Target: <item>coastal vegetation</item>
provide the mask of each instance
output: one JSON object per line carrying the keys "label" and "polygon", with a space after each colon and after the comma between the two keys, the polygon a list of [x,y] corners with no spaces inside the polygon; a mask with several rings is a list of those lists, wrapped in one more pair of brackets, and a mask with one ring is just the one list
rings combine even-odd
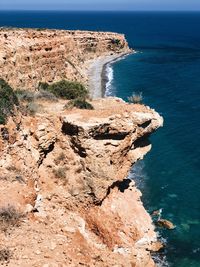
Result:
{"label": "coastal vegetation", "polygon": [[43,90],[37,91],[39,92],[34,92],[26,90],[17,90],[16,92],[17,98],[18,96],[19,101],[26,102],[33,102],[35,100],[41,100],[53,102],[57,102],[58,100],[56,96],[52,93],[48,91]]}
{"label": "coastal vegetation", "polygon": [[88,92],[86,88],[81,83],[72,81],[62,80],[61,81],[51,84],[39,82],[39,87],[40,91],[47,92],[51,94],[52,94],[58,98],[69,100],[70,100],[65,106],[66,109],[70,109],[74,107],[81,109],[94,109],[92,105],[88,102],[86,100],[88,97]]}
{"label": "coastal vegetation", "polygon": [[7,267],[7,264],[11,258],[12,257],[12,253],[10,249],[6,248],[2,248],[4,249],[0,249],[0,260],[1,264],[4,264],[5,263]]}
{"label": "coastal vegetation", "polygon": [[20,105],[18,99],[13,89],[8,85],[9,84],[2,79],[0,79],[0,124],[5,124],[8,117],[9,116],[14,114],[15,105],[16,106]]}
{"label": "coastal vegetation", "polygon": [[85,100],[88,98],[88,92],[86,88],[81,83],[62,80],[58,82],[51,84],[39,82],[39,91],[34,92],[27,90],[23,90],[17,89],[19,90],[14,91],[6,81],[0,78],[0,124],[5,124],[8,117],[14,115],[15,111],[16,111],[16,107],[20,106],[20,110],[25,113],[30,115],[34,115],[40,110],[40,106],[37,102],[37,100],[40,100],[54,102],[58,101],[59,98],[63,99],[70,100],[64,107],[69,109],[74,107],[82,109],[93,109],[93,106]]}
{"label": "coastal vegetation", "polygon": [[40,109],[41,111],[41,105],[40,105],[34,101],[33,101],[29,103],[28,103],[26,107],[26,113],[31,116],[34,116]]}
{"label": "coastal vegetation", "polygon": [[86,97],[88,96],[88,92],[86,88],[81,83],[72,81],[62,80],[61,81],[50,84],[41,82],[39,84],[39,89],[42,90],[48,91],[55,95],[56,97],[69,100],[78,98],[79,97]]}
{"label": "coastal vegetation", "polygon": [[117,46],[121,44],[119,43],[121,43],[119,39],[117,39],[113,38],[111,41],[111,43]]}
{"label": "coastal vegetation", "polygon": [[87,102],[85,98],[81,97],[77,98],[73,100],[71,100],[65,105],[65,109],[72,109],[74,107],[81,109],[85,109],[92,110],[95,108],[88,102]]}
{"label": "coastal vegetation", "polygon": [[130,103],[137,104],[142,104],[143,102],[143,97],[142,92],[138,92],[140,93],[133,93],[129,98],[128,96],[128,100]]}
{"label": "coastal vegetation", "polygon": [[18,227],[20,224],[21,220],[24,216],[24,214],[22,213],[13,206],[12,205],[8,205],[6,206],[2,206],[0,209],[0,230],[4,232],[6,232],[14,227]]}

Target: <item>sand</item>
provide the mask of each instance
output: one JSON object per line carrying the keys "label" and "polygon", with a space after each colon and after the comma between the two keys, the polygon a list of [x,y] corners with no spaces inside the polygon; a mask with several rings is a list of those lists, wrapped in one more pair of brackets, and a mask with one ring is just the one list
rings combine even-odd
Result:
{"label": "sand", "polygon": [[104,97],[105,91],[105,86],[107,81],[106,76],[106,68],[107,64],[111,63],[124,56],[131,53],[121,53],[119,54],[112,55],[106,56],[102,56],[94,60],[93,60],[89,63],[88,74],[88,86],[91,98],[94,99]]}

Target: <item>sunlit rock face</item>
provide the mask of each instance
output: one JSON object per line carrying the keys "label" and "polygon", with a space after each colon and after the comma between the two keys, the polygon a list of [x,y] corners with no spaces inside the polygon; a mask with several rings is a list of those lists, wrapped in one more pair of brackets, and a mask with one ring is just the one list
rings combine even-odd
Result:
{"label": "sunlit rock face", "polygon": [[55,103],[42,102],[42,110],[37,112],[34,117],[18,115],[14,118],[10,118],[5,126],[1,126],[0,147],[0,191],[1,195],[0,208],[11,205],[25,214],[19,226],[12,228],[9,237],[5,233],[0,231],[1,240],[0,245],[10,249],[14,256],[10,260],[10,266],[63,266],[136,266],[140,267],[155,266],[150,253],[157,250],[162,246],[157,240],[151,218],[144,208],[140,199],[141,193],[135,186],[134,182],[126,179],[128,173],[132,164],[143,157],[151,148],[147,137],[153,132],[162,126],[163,120],[155,111],[143,105],[128,104],[117,98],[108,98],[91,101],[95,110],[64,110],[65,101],[61,100]]}
{"label": "sunlit rock face", "polygon": [[60,30],[20,29],[6,29],[2,28],[0,31],[0,78],[4,79],[15,89],[26,89],[37,90],[39,82],[46,82],[50,83],[64,79],[82,82],[87,84],[87,76],[88,60],[94,59],[101,56],[111,55],[114,53],[125,53],[130,51],[124,35],[115,33],[105,32],[73,31]]}

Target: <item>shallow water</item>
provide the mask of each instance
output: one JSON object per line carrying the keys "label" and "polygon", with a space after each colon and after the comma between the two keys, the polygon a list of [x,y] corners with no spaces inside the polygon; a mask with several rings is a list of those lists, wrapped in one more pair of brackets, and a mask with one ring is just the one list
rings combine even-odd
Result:
{"label": "shallow water", "polygon": [[110,77],[114,79],[109,81],[109,94],[119,96],[125,99],[135,91],[142,91],[145,103],[156,109],[165,119],[164,127],[151,137],[153,148],[143,161],[136,165],[132,175],[137,177],[137,183],[143,193],[143,199],[146,208],[150,211],[163,207],[163,217],[172,220],[178,227],[172,231],[162,230],[161,234],[168,242],[166,253],[168,263],[175,267],[200,267],[200,166],[199,162],[200,148],[199,144],[200,128],[199,120],[200,110],[200,13],[141,13],[114,13],[48,12],[0,12],[0,26],[9,26],[51,28],[116,31],[125,33],[131,46],[137,49],[138,53],[127,57],[123,60],[116,62],[113,66],[113,73],[110,72]]}
{"label": "shallow water", "polygon": [[[168,243],[166,253],[169,264],[176,267],[200,266],[200,171],[199,157],[200,149],[199,145],[200,127],[199,121],[200,115],[200,57],[199,32],[195,32],[192,28],[193,17],[190,15],[183,20],[184,24],[177,28],[176,42],[179,43],[179,47],[174,41],[174,34],[170,35],[170,29],[173,25],[173,21],[169,15],[168,19],[169,31],[165,45],[159,43],[164,41],[157,35],[158,45],[150,48],[148,44],[146,49],[144,43],[139,50],[140,52],[114,64],[114,78],[112,84],[112,94],[119,96],[125,99],[135,91],[142,92],[144,97],[144,102],[157,110],[165,119],[164,127],[151,137],[153,145],[153,149],[146,157],[142,163],[138,163],[134,168],[135,176],[137,176],[137,182],[143,193],[143,200],[146,207],[150,212],[155,209],[163,208],[163,217],[170,220],[175,223],[177,227],[174,231],[161,231],[162,235],[166,238]],[[185,26],[188,22],[192,30],[184,33],[184,37],[178,40],[177,36]]]}

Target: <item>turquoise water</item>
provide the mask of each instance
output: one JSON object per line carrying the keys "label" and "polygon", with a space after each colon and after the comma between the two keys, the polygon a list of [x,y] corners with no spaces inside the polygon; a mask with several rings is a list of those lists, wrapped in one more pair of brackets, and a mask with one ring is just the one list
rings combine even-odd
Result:
{"label": "turquoise water", "polygon": [[[143,200],[147,209],[151,212],[156,209],[163,208],[163,217],[172,221],[178,227],[173,231],[161,231],[162,236],[166,238],[167,242],[167,248],[165,252],[169,265],[177,267],[200,266],[200,165],[199,159],[200,149],[199,145],[200,129],[200,55],[199,31],[195,32],[196,22],[193,26],[193,19],[192,15],[185,16],[183,21],[181,15],[176,16],[176,35],[170,35],[170,29],[175,23],[170,15],[165,15],[166,22],[168,22],[169,32],[167,36],[165,31],[163,40],[159,34],[155,37],[157,27],[162,27],[162,21],[156,25],[152,36],[154,44],[157,38],[158,43],[150,46],[149,42],[143,43],[138,49],[138,53],[114,64],[113,68],[114,72],[114,78],[109,91],[111,95],[116,95],[125,99],[129,95],[134,91],[142,91],[144,98],[144,102],[157,110],[165,119],[164,127],[151,137],[153,147],[152,151],[148,154],[142,163],[138,163],[134,169],[134,173],[141,178],[136,180],[143,193]],[[184,27],[186,27],[185,33],[181,33]],[[199,24],[200,26],[200,16],[198,13]],[[179,19],[183,22],[179,24]]]}
{"label": "turquoise water", "polygon": [[200,128],[199,120],[200,114],[200,13],[118,13],[113,13],[49,12],[0,12],[0,26],[38,27],[45,28],[79,29],[115,31],[125,33],[130,45],[137,49],[138,53],[130,56],[123,60],[116,62],[113,66],[114,74],[109,93],[125,99],[135,91],[142,91],[145,103],[156,109],[165,119],[164,127],[151,137],[153,148],[143,161],[138,163],[132,172],[137,174],[137,183],[143,193],[143,199],[146,208],[150,211],[163,207],[163,217],[171,220],[178,226],[174,231],[160,230],[161,234],[167,241],[167,248],[164,252],[167,258],[168,265],[176,267],[200,267],[200,166],[199,162],[200,148],[199,144]]}

